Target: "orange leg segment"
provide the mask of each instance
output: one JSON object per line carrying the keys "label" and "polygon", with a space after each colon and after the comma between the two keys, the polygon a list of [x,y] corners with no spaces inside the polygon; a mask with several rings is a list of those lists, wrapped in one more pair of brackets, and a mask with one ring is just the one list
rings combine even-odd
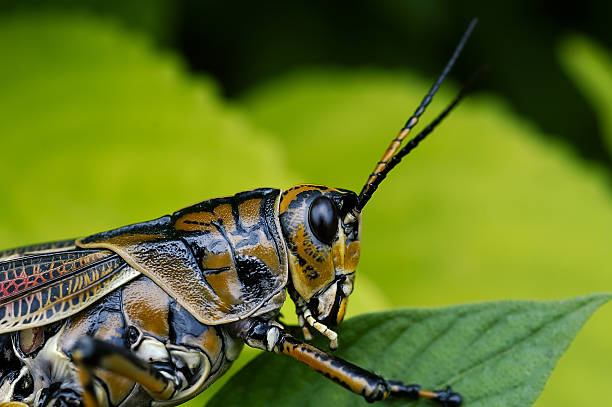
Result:
{"label": "orange leg segment", "polygon": [[438,402],[445,407],[455,407],[460,405],[462,400],[460,395],[451,391],[450,387],[444,390],[438,391],[422,390],[419,385],[407,385],[398,381],[388,381],[381,377],[344,360],[331,355],[313,346],[301,342],[286,334],[280,337],[277,343],[276,351],[299,361],[355,393],[360,395],[370,402],[383,400],[390,396],[416,400],[423,398]]}

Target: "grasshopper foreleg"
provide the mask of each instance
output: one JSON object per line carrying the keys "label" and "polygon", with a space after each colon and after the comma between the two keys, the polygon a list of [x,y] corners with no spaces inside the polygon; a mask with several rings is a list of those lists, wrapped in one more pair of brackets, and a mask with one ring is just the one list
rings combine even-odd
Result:
{"label": "grasshopper foreleg", "polygon": [[329,354],[311,345],[301,342],[283,331],[283,327],[276,324],[264,321],[257,321],[249,326],[243,325],[244,331],[240,334],[249,346],[277,353],[286,355],[304,364],[355,393],[360,395],[370,402],[383,400],[391,396],[410,400],[429,399],[436,402],[445,407],[455,407],[460,405],[462,401],[461,396],[448,387],[444,390],[422,390],[420,385],[412,384],[408,385],[398,381],[387,380],[373,373],[342,359]]}

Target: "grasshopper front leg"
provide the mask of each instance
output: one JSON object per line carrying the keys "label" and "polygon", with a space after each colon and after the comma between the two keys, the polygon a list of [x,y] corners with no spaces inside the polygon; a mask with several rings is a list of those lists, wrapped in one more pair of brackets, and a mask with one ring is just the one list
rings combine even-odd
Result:
{"label": "grasshopper front leg", "polygon": [[369,402],[383,400],[391,396],[410,400],[429,399],[439,403],[445,407],[458,407],[461,403],[463,398],[448,387],[444,390],[423,390],[418,384],[405,384],[400,381],[388,380],[340,358],[331,355],[311,345],[301,342],[283,331],[282,326],[267,321],[256,321],[249,326],[245,323],[240,326],[244,330],[238,334],[245,340],[247,345],[268,351],[286,355],[304,364],[328,378],[340,384],[351,391],[362,396]]}

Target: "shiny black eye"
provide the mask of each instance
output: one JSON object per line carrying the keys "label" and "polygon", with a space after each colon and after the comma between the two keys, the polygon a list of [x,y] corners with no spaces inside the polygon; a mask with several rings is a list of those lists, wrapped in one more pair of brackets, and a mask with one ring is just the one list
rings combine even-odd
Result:
{"label": "shiny black eye", "polygon": [[315,236],[322,242],[330,245],[335,239],[338,227],[338,218],[336,206],[330,199],[324,196],[320,196],[313,201],[310,207],[309,216],[309,225]]}

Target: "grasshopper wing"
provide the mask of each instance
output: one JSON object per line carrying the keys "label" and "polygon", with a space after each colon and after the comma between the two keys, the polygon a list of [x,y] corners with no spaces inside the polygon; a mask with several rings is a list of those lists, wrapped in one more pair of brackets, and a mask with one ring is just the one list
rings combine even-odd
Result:
{"label": "grasshopper wing", "polygon": [[66,241],[33,246],[0,252],[0,334],[44,325],[58,321],[77,313],[140,274],[132,268],[119,256],[109,250],[85,250],[74,247],[74,242]]}

